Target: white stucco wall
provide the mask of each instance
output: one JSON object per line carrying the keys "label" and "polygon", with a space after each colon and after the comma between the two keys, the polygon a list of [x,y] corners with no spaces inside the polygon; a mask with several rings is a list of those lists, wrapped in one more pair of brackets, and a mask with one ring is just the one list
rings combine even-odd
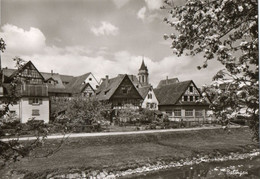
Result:
{"label": "white stucco wall", "polygon": [[[100,84],[98,82],[92,73],[85,79],[85,83],[89,83],[94,90],[96,90],[96,86]],[[90,79],[91,77],[91,81]]]}
{"label": "white stucco wall", "polygon": [[[35,120],[42,120],[46,123],[50,122],[49,121],[49,98],[42,98],[42,104],[39,105],[35,104],[29,104],[29,98],[22,98],[20,101],[20,115],[21,121],[22,123],[26,123],[29,119],[35,118]],[[37,116],[33,116],[32,114],[32,110],[34,109],[39,110],[39,115]]]}
{"label": "white stucco wall", "polygon": [[[153,90],[152,90],[150,91],[149,91],[144,100],[142,104],[142,108],[146,108],[146,104],[149,103],[155,103],[156,104],[156,108],[153,108],[153,110],[158,110],[158,101],[155,95]],[[148,99],[148,94],[152,94],[152,98],[150,99]]]}

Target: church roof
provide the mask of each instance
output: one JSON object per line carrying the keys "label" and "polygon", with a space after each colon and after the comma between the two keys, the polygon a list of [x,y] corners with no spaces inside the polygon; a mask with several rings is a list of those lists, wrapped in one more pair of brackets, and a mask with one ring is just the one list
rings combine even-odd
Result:
{"label": "church roof", "polygon": [[146,65],[145,64],[143,59],[142,62],[141,66],[139,70],[146,70],[147,71],[148,70]]}

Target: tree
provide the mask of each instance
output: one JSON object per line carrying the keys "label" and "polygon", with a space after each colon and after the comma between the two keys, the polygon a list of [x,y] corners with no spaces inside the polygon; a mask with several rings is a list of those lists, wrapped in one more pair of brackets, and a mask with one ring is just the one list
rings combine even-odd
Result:
{"label": "tree", "polygon": [[171,2],[166,0],[162,9],[167,9],[169,13],[170,17],[163,20],[175,29],[175,32],[171,34],[165,34],[163,38],[172,40],[171,48],[176,55],[180,56],[184,54],[193,56],[199,54],[203,54],[205,61],[203,65],[197,67],[199,70],[208,66],[208,60],[217,60],[223,64],[224,69],[219,71],[214,77],[212,85],[206,88],[205,91],[212,101],[211,108],[215,113],[215,115],[225,121],[227,121],[239,115],[244,115],[249,122],[250,126],[254,134],[252,138],[259,140],[259,79],[258,58],[259,58],[258,49],[258,0],[188,0],[185,5],[176,6]]}
{"label": "tree", "polygon": [[[6,121],[0,121],[0,138],[7,138],[6,133],[7,135],[6,129],[12,129],[14,139],[10,140],[0,140],[0,169],[10,162],[16,162],[21,158],[33,155],[35,157],[45,157],[50,155],[59,150],[59,149],[63,143],[63,140],[59,143],[53,148],[43,148],[45,140],[49,132],[48,125],[44,124],[43,121],[37,121],[31,120],[26,124],[20,124],[19,121],[15,120],[15,116],[10,115],[8,114],[9,110],[9,106],[12,105],[19,100],[19,93],[16,91],[19,90],[19,78],[15,78],[10,84],[9,93],[1,98],[1,104],[2,108],[0,112],[0,120],[4,115],[9,115],[10,120]],[[35,140],[27,141],[23,142],[19,140],[19,138],[24,130],[21,129],[25,129],[31,132],[36,138]],[[20,58],[16,57],[14,60],[18,69],[24,65],[24,61]],[[0,42],[0,51],[4,52],[6,45],[3,39],[1,37]],[[3,90],[2,80],[0,80],[0,86]],[[0,73],[2,77],[2,70],[1,70]],[[42,150],[38,153],[40,148]]]}
{"label": "tree", "polygon": [[95,98],[86,98],[78,97],[74,98],[73,98],[67,101],[67,106],[66,113],[69,119],[73,119],[70,121],[73,123],[84,125],[90,125],[94,123],[101,122],[102,122],[108,119],[105,118],[107,111],[108,113],[111,108],[111,105],[107,105],[103,104]]}

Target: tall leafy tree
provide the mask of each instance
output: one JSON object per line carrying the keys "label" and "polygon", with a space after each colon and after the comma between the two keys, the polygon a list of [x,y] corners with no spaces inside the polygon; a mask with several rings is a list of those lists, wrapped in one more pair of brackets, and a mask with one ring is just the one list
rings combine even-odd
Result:
{"label": "tall leafy tree", "polygon": [[211,86],[204,89],[211,98],[212,102],[211,109],[213,109],[217,117],[220,117],[223,121],[227,121],[240,115],[247,119],[254,134],[254,139],[259,140],[259,79],[259,70],[258,61],[259,57],[258,24],[258,0],[187,0],[184,5],[176,6],[170,0],[166,0],[165,5],[161,8],[168,10],[169,16],[163,20],[175,29],[173,34],[164,34],[164,39],[170,39],[172,43],[171,48],[176,55],[180,56],[184,54],[193,56],[199,54],[203,54],[205,61],[203,65],[197,67],[198,69],[207,68],[209,60],[217,60],[223,64],[224,68],[217,73],[213,79],[214,81]]}
{"label": "tall leafy tree", "polygon": [[[20,96],[17,92],[19,89],[19,82],[18,78],[10,83],[9,93],[1,97],[1,104],[0,119],[4,116],[9,115],[9,121],[2,121],[0,120],[0,169],[5,166],[11,162],[15,162],[19,160],[24,157],[32,156],[37,157],[43,157],[48,156],[59,150],[64,140],[61,140],[55,147],[49,148],[44,147],[45,139],[49,133],[48,126],[41,121],[30,121],[26,124],[21,124],[15,120],[15,117],[8,114],[9,110],[9,106],[12,105],[18,101]],[[19,138],[23,132],[22,129],[29,130],[35,138],[34,140],[22,142]],[[10,128],[14,131],[13,138],[9,140],[5,140],[1,139],[2,138],[8,138],[7,133],[5,129]],[[21,58],[16,57],[14,60],[18,69],[23,66],[24,62]],[[3,39],[1,37],[0,42],[0,51],[4,52],[6,45]],[[0,87],[3,87],[2,80],[0,82]],[[4,75],[3,74],[1,69],[0,76]]]}

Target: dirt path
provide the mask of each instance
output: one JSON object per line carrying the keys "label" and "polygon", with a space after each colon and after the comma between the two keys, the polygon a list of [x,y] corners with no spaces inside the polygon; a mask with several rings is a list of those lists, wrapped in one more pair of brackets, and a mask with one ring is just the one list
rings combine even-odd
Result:
{"label": "dirt path", "polygon": [[[108,132],[90,133],[73,133],[62,135],[50,135],[46,138],[49,139],[57,139],[68,138],[87,137],[105,136],[114,135],[125,135],[138,134],[157,133],[171,132],[186,131],[190,131],[203,130],[208,129],[206,130],[215,129],[219,129],[223,127],[218,126],[216,127],[205,127],[189,128],[171,129],[152,130],[138,131],[120,132]],[[37,138],[35,137],[20,137],[19,140],[22,141],[30,140],[34,140]],[[10,138],[12,137],[8,138],[0,139],[2,141],[18,140],[17,139],[19,138]],[[230,128],[242,128],[239,126],[230,126]]]}

